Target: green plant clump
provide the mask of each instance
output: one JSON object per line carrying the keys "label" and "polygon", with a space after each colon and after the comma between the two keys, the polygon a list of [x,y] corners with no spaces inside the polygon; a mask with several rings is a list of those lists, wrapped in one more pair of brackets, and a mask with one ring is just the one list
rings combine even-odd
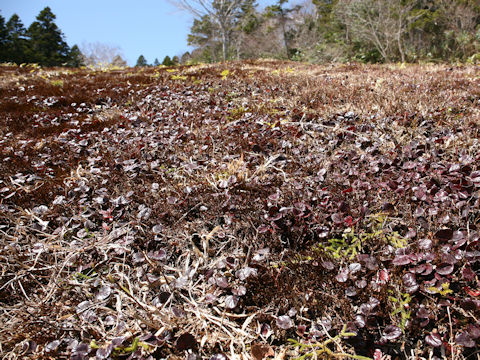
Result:
{"label": "green plant clump", "polygon": [[347,357],[351,359],[366,360],[371,360],[370,358],[362,356],[357,355],[353,355],[342,352],[335,352],[328,347],[334,344],[338,344],[342,339],[350,337],[355,336],[355,333],[347,332],[346,329],[346,325],[344,325],[340,333],[334,337],[330,337],[324,341],[310,344],[299,342],[293,339],[289,339],[289,341],[293,347],[297,348],[300,353],[307,351],[302,355],[294,359],[297,360],[304,360],[308,358],[316,358],[321,355],[325,355],[329,358],[342,358]]}
{"label": "green plant clump", "polygon": [[349,228],[344,232],[340,238],[333,238],[328,240],[327,244],[319,244],[315,246],[313,250],[316,252],[320,251],[325,253],[331,257],[335,259],[340,259],[347,258],[351,260],[355,258],[362,248],[363,241],[362,239],[365,235],[359,237],[355,235],[353,228]]}
{"label": "green plant clump", "polygon": [[384,228],[388,218],[384,213],[380,213],[371,216],[371,230],[360,234],[355,233],[354,227],[348,228],[346,229],[340,238],[334,238],[330,239],[325,243],[318,244],[312,249],[316,252],[323,252],[334,259],[346,259],[353,260],[362,249],[363,245],[372,240],[379,240],[396,248],[403,248],[407,246],[408,242],[397,231],[389,232]]}
{"label": "green plant clump", "polygon": [[389,296],[389,301],[393,303],[393,311],[390,313],[391,317],[395,317],[400,316],[399,326],[404,334],[407,323],[411,316],[410,303],[412,301],[412,297],[407,293],[400,293],[397,297]]}

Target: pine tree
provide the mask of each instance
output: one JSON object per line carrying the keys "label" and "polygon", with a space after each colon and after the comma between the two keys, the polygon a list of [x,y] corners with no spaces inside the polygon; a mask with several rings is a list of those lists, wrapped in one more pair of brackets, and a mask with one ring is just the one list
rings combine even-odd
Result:
{"label": "pine tree", "polygon": [[140,55],[139,58],[138,58],[135,66],[138,67],[143,67],[148,66],[148,64],[144,56],[142,55]]}
{"label": "pine tree", "polygon": [[255,32],[260,25],[260,15],[257,11],[257,4],[255,0],[244,0],[240,8],[240,11],[236,18],[236,25],[232,37],[233,43],[235,47],[236,58],[240,59],[244,57],[248,57],[248,53],[252,53],[256,55],[256,51],[247,45],[249,38],[253,38]]}
{"label": "pine tree", "polygon": [[191,55],[188,51],[184,53],[181,57],[180,62],[183,64],[187,64],[187,62],[191,59]]}
{"label": "pine tree", "polygon": [[247,34],[251,34],[259,24],[259,20],[256,15],[258,14],[256,9],[258,5],[255,0],[244,0],[240,8],[240,12],[237,16],[237,31],[239,30]]}
{"label": "pine tree", "polygon": [[173,66],[174,64],[170,57],[168,55],[166,56],[165,57],[162,62],[162,65],[167,66]]}
{"label": "pine tree", "polygon": [[3,18],[4,17],[0,15],[0,62],[3,62],[8,61],[7,58],[7,49],[8,37],[8,33],[5,22],[5,18]]}
{"label": "pine tree", "polygon": [[69,56],[69,60],[67,64],[68,66],[75,67],[79,67],[85,65],[84,62],[84,57],[79,48],[76,44],[70,50]]}
{"label": "pine tree", "polygon": [[228,52],[231,39],[231,35],[236,26],[236,18],[240,12],[240,8],[244,0],[215,0],[211,1],[199,0],[172,0],[173,4],[181,9],[189,12],[203,21],[206,16],[210,22],[216,25],[220,43],[221,53],[223,61],[227,60],[229,56]]}
{"label": "pine tree", "polygon": [[156,58],[155,59],[153,65],[154,66],[159,66],[160,64],[159,60]]}
{"label": "pine tree", "polygon": [[219,30],[217,25],[213,22],[209,16],[206,15],[199,19],[194,19],[193,24],[188,35],[187,40],[188,45],[196,47],[196,51],[192,52],[192,56],[201,61],[208,62],[214,62],[220,60],[222,56],[222,45],[221,41],[218,37]]}
{"label": "pine tree", "polygon": [[300,4],[292,8],[285,8],[284,5],[288,3],[288,0],[277,0],[277,3],[266,8],[267,16],[277,19],[279,28],[284,46],[285,50],[285,54],[286,58],[290,59],[295,53],[296,49],[292,48],[290,43],[291,43],[293,35],[291,31],[288,28],[287,24],[289,21],[289,14],[297,11],[301,8]]}
{"label": "pine tree", "polygon": [[64,35],[57,26],[54,21],[56,18],[49,7],[45,7],[39,14],[36,19],[38,21],[33,22],[28,29],[27,34],[30,38],[31,59],[41,65],[50,66],[58,66],[69,62],[70,49],[64,39]]}
{"label": "pine tree", "polygon": [[28,48],[27,43],[26,30],[18,15],[14,13],[6,24],[7,38],[7,61],[13,62],[19,64],[24,62],[28,62],[28,58],[26,53]]}

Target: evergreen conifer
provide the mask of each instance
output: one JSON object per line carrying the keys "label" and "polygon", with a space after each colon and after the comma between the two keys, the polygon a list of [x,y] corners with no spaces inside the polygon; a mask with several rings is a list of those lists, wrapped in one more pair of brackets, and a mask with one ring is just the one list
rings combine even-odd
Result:
{"label": "evergreen conifer", "polygon": [[6,46],[7,56],[6,61],[13,62],[18,64],[30,61],[29,60],[27,54],[27,43],[26,30],[18,15],[17,14],[13,14],[6,24],[7,37],[7,41]]}
{"label": "evergreen conifer", "polygon": [[138,58],[135,66],[138,67],[143,67],[148,66],[148,64],[144,56],[142,55],[140,55],[139,58]]}
{"label": "evergreen conifer", "polygon": [[167,66],[173,66],[174,64],[170,57],[168,55],[166,56],[165,57],[162,62],[162,65]]}
{"label": "evergreen conifer", "polygon": [[8,33],[5,22],[5,18],[4,17],[0,15],[0,62],[3,62],[8,61],[7,58],[7,49],[8,37]]}
{"label": "evergreen conifer", "polygon": [[27,34],[30,38],[31,60],[45,66],[60,66],[69,62],[70,49],[64,39],[64,35],[57,26],[54,21],[56,18],[49,7],[45,7],[39,14],[36,19],[38,21],[33,22],[28,29]]}
{"label": "evergreen conifer", "polygon": [[85,65],[84,60],[84,58],[78,46],[76,45],[75,45],[70,49],[69,58],[67,65],[73,67],[79,67]]}

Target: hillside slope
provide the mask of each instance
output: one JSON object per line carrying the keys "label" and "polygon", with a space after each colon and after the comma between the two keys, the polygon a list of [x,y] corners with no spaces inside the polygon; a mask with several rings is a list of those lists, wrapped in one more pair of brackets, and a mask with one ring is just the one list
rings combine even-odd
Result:
{"label": "hillside slope", "polygon": [[478,356],[480,340],[480,211],[480,69],[468,66],[371,66],[354,64],[325,67],[269,60],[172,68],[141,68],[106,71],[0,66],[0,269],[0,344],[5,358],[179,358],[234,359],[271,356],[281,359],[316,354],[331,357],[390,355],[394,358],[465,358]]}

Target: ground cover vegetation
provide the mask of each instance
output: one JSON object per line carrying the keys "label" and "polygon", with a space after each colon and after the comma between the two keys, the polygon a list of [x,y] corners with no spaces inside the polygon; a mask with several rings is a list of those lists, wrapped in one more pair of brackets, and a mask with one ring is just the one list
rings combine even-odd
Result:
{"label": "ground cover vegetation", "polygon": [[278,61],[254,60],[211,65],[164,67],[139,67],[122,70],[44,68],[37,66],[0,66],[0,332],[0,351],[4,358],[139,359],[181,358],[194,359],[287,358],[478,359],[480,339],[480,198],[480,70],[474,66],[426,65],[369,65],[353,64],[322,66]]}
{"label": "ground cover vegetation", "polygon": [[184,54],[183,61],[215,62],[226,59],[245,59],[263,57],[306,61],[319,63],[356,61],[373,63],[399,61],[415,62],[422,61],[478,61],[480,50],[480,7],[478,1],[472,0],[316,0],[290,4],[285,0],[281,0],[261,10],[254,0],[218,0],[207,2],[200,0],[173,0],[177,6],[190,12],[195,17],[188,39],[189,44],[195,48],[192,52]]}

